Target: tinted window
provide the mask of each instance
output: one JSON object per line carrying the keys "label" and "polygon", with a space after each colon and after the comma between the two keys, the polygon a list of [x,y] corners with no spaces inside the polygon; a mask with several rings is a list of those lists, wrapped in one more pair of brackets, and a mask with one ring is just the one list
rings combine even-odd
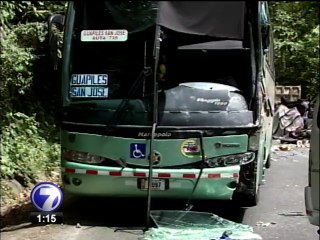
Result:
{"label": "tinted window", "polygon": [[[96,2],[84,1],[75,4],[75,23],[73,31],[71,54],[71,74],[108,74],[109,99],[122,98],[138,98],[142,96],[143,89],[147,89],[149,86],[142,86],[142,74],[144,67],[149,67],[153,66],[153,60],[154,24],[156,16],[156,3],[149,1],[140,2],[138,1],[126,1],[108,2],[100,1]],[[81,41],[81,32],[84,30],[120,30],[122,29],[127,30],[129,33],[126,41],[107,41],[87,42]],[[133,85],[137,85],[134,95],[128,96],[129,89],[132,89]],[[153,81],[145,81],[150,83]]]}

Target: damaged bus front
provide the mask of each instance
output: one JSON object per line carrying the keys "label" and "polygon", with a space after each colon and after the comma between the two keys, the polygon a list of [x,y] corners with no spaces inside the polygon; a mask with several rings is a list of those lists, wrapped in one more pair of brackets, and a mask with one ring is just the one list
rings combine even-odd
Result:
{"label": "damaged bus front", "polygon": [[152,162],[152,197],[181,198],[235,200],[244,205],[254,205],[258,202],[259,185],[263,182],[264,170],[268,163],[271,140],[274,88],[272,54],[272,43],[266,2],[158,2],[146,1],[142,2],[126,1],[109,2],[71,1],[65,19],[62,74],[63,118],[61,136],[63,182],[66,190],[74,194],[128,197],[143,197],[147,195],[149,167]]}

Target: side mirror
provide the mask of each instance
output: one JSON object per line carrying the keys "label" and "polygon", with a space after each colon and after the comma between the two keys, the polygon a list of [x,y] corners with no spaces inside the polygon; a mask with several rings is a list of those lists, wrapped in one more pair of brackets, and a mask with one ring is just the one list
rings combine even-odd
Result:
{"label": "side mirror", "polygon": [[58,70],[59,60],[60,58],[61,60],[61,54],[60,47],[62,44],[62,40],[64,24],[64,15],[61,13],[56,13],[49,17],[48,22],[48,37],[49,45],[50,57],[55,71]]}

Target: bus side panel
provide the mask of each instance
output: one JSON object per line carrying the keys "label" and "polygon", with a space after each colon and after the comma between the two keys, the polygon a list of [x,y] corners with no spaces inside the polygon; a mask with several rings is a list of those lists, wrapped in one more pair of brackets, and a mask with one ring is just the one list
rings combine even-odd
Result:
{"label": "bus side panel", "polygon": [[275,85],[273,73],[271,71],[270,67],[269,67],[267,62],[265,61],[264,65],[265,72],[265,76],[266,96],[266,105],[264,109],[265,113],[264,128],[266,129],[265,134],[265,146],[266,146],[265,150],[266,150],[264,162],[265,160],[265,163],[268,157],[271,153],[272,138],[273,120],[273,112],[275,101]]}

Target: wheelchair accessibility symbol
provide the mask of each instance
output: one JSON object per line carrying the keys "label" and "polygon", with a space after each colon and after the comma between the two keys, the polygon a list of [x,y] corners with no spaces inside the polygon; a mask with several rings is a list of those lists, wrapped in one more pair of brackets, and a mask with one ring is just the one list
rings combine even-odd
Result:
{"label": "wheelchair accessibility symbol", "polygon": [[131,144],[130,145],[130,158],[141,159],[146,157],[146,144],[137,143],[133,143]]}

